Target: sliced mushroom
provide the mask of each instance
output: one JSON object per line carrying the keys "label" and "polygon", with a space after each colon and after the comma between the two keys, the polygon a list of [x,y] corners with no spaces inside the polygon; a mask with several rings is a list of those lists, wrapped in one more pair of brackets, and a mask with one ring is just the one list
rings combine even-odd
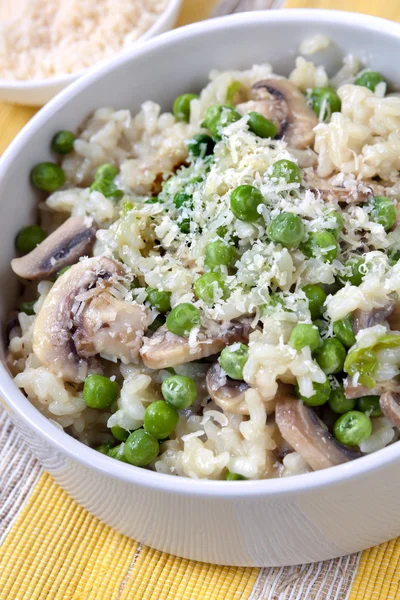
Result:
{"label": "sliced mushroom", "polygon": [[374,308],[368,311],[363,311],[359,309],[353,312],[353,330],[356,335],[360,330],[365,329],[384,322],[392,313],[394,308],[394,303],[389,303],[382,307],[378,308]]}
{"label": "sliced mushroom", "polygon": [[269,79],[256,82],[252,87],[252,99],[248,102],[238,105],[238,109],[244,114],[253,111],[259,112],[264,116],[275,123],[278,129],[277,138],[284,138],[291,147],[302,149],[312,146],[314,139],[314,127],[318,124],[318,120],[314,112],[309,106],[303,94],[287,79]]}
{"label": "sliced mushroom", "polygon": [[114,297],[112,287],[123,275],[122,265],[104,257],[97,257],[84,260],[75,265],[56,281],[45,300],[34,324],[33,339],[33,350],[40,363],[67,381],[78,383],[84,381],[89,372],[99,371],[99,363],[95,356],[102,352],[112,360],[120,359],[124,362],[137,362],[142,338],[147,322],[147,317],[144,309],[137,305],[130,304]]}
{"label": "sliced mushroom", "polygon": [[390,380],[376,383],[375,387],[371,388],[368,388],[359,384],[354,385],[353,379],[349,377],[344,382],[344,386],[345,394],[346,398],[352,399],[356,399],[364,396],[371,395],[380,395],[386,392],[395,393],[400,392],[400,382],[395,379]]}
{"label": "sliced mushroom", "polygon": [[244,400],[246,390],[249,389],[249,385],[243,381],[228,379],[217,361],[207,372],[206,383],[208,392],[212,400],[221,408],[227,412],[245,415],[249,415],[248,407]]}
{"label": "sliced mushroom", "polygon": [[307,463],[314,471],[341,464],[362,456],[360,452],[352,450],[337,442],[329,432],[313,410],[295,398],[287,395],[278,398],[275,411],[275,419],[282,436],[291,447],[300,454]]}
{"label": "sliced mushroom", "polygon": [[384,392],[380,397],[380,407],[385,417],[388,418],[392,425],[400,429],[400,393],[388,392]]}
{"label": "sliced mushroom", "polygon": [[161,327],[149,338],[144,338],[144,342],[140,352],[144,364],[150,369],[161,369],[171,367],[207,357],[219,352],[226,346],[235,342],[247,343],[249,334],[251,320],[245,319],[235,322],[222,323],[207,329],[200,331],[195,344],[190,343],[188,338],[179,336],[169,332],[165,325]]}
{"label": "sliced mushroom", "polygon": [[94,245],[97,227],[93,219],[85,217],[70,217],[31,252],[22,257],[11,260],[11,267],[16,274],[24,279],[33,280],[51,279],[60,269],[75,263],[83,256],[88,255]]}
{"label": "sliced mushroom", "polygon": [[319,193],[324,200],[332,200],[341,203],[365,203],[371,198],[371,191],[365,183],[360,184],[356,181],[351,187],[347,187],[333,184],[327,179],[322,178],[317,175],[313,169],[309,169],[304,172],[304,178],[310,189],[315,193]]}
{"label": "sliced mushroom", "polygon": [[397,304],[393,306],[392,314],[388,315],[387,320],[389,324],[391,329],[396,331],[400,331],[400,304]]}

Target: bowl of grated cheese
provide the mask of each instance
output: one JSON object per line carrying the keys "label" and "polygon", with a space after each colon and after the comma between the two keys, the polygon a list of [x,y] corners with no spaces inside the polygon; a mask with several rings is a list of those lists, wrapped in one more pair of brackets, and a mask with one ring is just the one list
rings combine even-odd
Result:
{"label": "bowl of grated cheese", "polygon": [[0,100],[25,105],[41,106],[91,68],[105,62],[117,54],[128,52],[134,45],[171,29],[175,25],[183,0],[28,0],[18,0],[14,2],[7,0],[0,7]]}
{"label": "bowl of grated cheese", "polygon": [[80,504],[111,527],[151,547],[194,560],[241,566],[280,566],[324,560],[356,552],[400,535],[398,470],[400,462],[400,220],[400,124],[399,71],[393,57],[400,51],[400,24],[346,12],[301,10],[257,12],[211,20],[171,31],[122,54],[76,81],[36,114],[0,158],[1,270],[0,317],[5,326],[0,351],[0,397],[20,435],[47,471]]}

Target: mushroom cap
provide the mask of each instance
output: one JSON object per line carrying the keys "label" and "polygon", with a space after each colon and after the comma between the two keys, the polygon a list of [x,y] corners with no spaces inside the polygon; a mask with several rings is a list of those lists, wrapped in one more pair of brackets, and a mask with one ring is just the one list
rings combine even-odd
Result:
{"label": "mushroom cap", "polygon": [[364,329],[369,328],[375,325],[380,324],[388,318],[392,313],[395,305],[391,302],[386,305],[382,307],[378,308],[374,308],[368,311],[364,311],[360,309],[355,310],[353,313],[353,330],[356,335],[360,330]]}
{"label": "mushroom cap", "polygon": [[248,406],[245,402],[245,392],[249,389],[249,385],[243,381],[234,380],[227,378],[219,363],[215,362],[208,371],[206,377],[206,383],[208,392],[212,400],[221,408],[227,412],[245,415],[249,414]]}
{"label": "mushroom cap", "polygon": [[361,453],[350,449],[336,441],[312,409],[296,398],[288,395],[282,395],[277,399],[275,411],[275,419],[282,436],[293,449],[298,452],[314,471],[337,465],[361,457]]}
{"label": "mushroom cap", "polygon": [[253,111],[259,112],[274,123],[278,129],[277,139],[284,137],[289,146],[300,149],[312,146],[314,139],[314,127],[318,124],[318,120],[314,112],[310,107],[302,93],[287,79],[272,78],[256,82],[252,87],[252,100],[238,105],[237,108],[244,114]]}
{"label": "mushroom cap", "polygon": [[192,344],[188,338],[176,335],[170,332],[165,325],[161,327],[149,338],[144,337],[144,342],[140,353],[145,366],[152,369],[162,369],[205,358],[219,352],[226,346],[235,342],[248,343],[251,320],[243,319],[239,321],[218,324],[214,322],[206,329],[199,331],[196,344]]}
{"label": "mushroom cap", "polygon": [[31,252],[22,257],[13,259],[10,265],[16,274],[24,279],[33,280],[51,279],[61,269],[77,262],[81,257],[89,254],[95,242],[97,227],[96,223],[90,217],[70,217]]}
{"label": "mushroom cap", "polygon": [[[33,338],[33,350],[40,363],[67,381],[78,383],[84,381],[89,372],[99,371],[100,366],[94,356],[100,352],[113,353],[113,359],[119,358],[137,362],[140,342],[147,322],[146,313],[142,307],[126,303],[113,298],[111,292],[113,283],[117,282],[123,275],[122,265],[106,257],[95,257],[81,261],[59,277],[48,294],[34,323]],[[121,353],[117,353],[117,343],[123,346]],[[121,338],[121,330],[125,329]]]}
{"label": "mushroom cap", "polygon": [[344,382],[344,386],[345,394],[346,398],[355,399],[365,396],[370,395],[380,395],[386,392],[391,392],[395,393],[400,392],[400,382],[395,379],[380,382],[376,382],[376,385],[372,388],[368,388],[359,384],[355,385],[352,378],[348,377]]}
{"label": "mushroom cap", "polygon": [[396,393],[391,391],[387,391],[380,396],[380,402],[379,400],[380,407],[384,416],[388,418],[392,425],[400,429],[400,393]]}

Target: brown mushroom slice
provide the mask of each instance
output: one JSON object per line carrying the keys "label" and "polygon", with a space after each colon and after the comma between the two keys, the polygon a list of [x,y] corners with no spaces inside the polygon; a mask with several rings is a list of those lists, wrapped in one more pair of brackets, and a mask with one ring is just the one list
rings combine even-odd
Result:
{"label": "brown mushroom slice", "polygon": [[277,139],[284,137],[289,146],[300,149],[312,146],[314,139],[314,127],[318,124],[318,120],[314,112],[307,103],[303,94],[287,79],[269,79],[256,82],[252,87],[252,100],[246,103],[238,105],[238,109],[245,114],[252,111],[260,112],[264,116],[275,123],[278,129]]}
{"label": "brown mushroom slice", "polygon": [[149,338],[145,338],[140,353],[145,366],[152,369],[162,369],[167,368],[208,357],[219,352],[226,346],[235,342],[247,343],[249,334],[251,321],[246,318],[241,321],[223,323],[219,324],[218,332],[216,332],[215,323],[211,331],[206,329],[200,330],[198,336],[196,344],[191,345],[188,338],[179,336],[170,332],[165,325],[161,327]]}
{"label": "brown mushroom slice", "polygon": [[391,423],[394,427],[400,428],[400,393],[388,392],[384,392],[380,397],[379,403],[383,414]]}
{"label": "brown mushroom slice", "polygon": [[294,397],[282,396],[277,400],[275,412],[275,419],[282,436],[291,447],[300,454],[310,467],[315,471],[341,464],[362,456],[360,452],[352,450],[337,442],[329,432],[313,410]]}
{"label": "brown mushroom slice", "polygon": [[223,411],[238,414],[245,415],[249,415],[248,407],[245,401],[245,393],[250,387],[246,382],[227,378],[224,372],[217,361],[209,369],[206,376],[206,383],[208,392],[211,398]]}
{"label": "brown mushroom slice", "polygon": [[137,362],[142,341],[142,336],[147,319],[143,310],[138,306],[116,298],[110,292],[103,292],[90,301],[79,319],[80,325],[74,336],[74,340],[77,351],[80,356],[91,356],[99,354],[112,360],[118,359],[127,364]]}
{"label": "brown mushroom slice", "polygon": [[319,193],[324,200],[332,200],[342,204],[345,203],[366,203],[370,198],[372,193],[364,183],[361,188],[358,184],[351,187],[352,188],[332,184],[329,180],[320,177],[312,170],[308,170],[304,172],[304,178],[310,189],[315,193]]}
{"label": "brown mushroom slice", "polygon": [[31,252],[22,257],[11,260],[11,266],[14,272],[19,276],[25,279],[32,280],[50,279],[60,270],[65,267],[76,263],[81,257],[89,254],[95,242],[97,226],[92,218],[84,217],[70,217]]}
{"label": "brown mushroom slice", "polygon": [[[123,311],[120,300],[112,298],[112,285],[120,279],[123,274],[123,266],[106,257],[94,257],[82,261],[75,265],[56,281],[46,298],[35,321],[33,335],[33,350],[40,363],[67,381],[79,383],[83,381],[89,373],[100,369],[95,355],[104,350],[115,359],[119,358],[133,362],[138,360],[139,347],[147,322],[146,312],[140,306],[123,304]],[[125,326],[125,332],[121,337],[121,331]]]}
{"label": "brown mushroom slice", "polygon": [[368,311],[364,311],[359,309],[353,312],[353,330],[356,335],[360,330],[372,327],[372,326],[383,323],[392,313],[394,308],[394,303],[389,303],[382,307],[372,309]]}
{"label": "brown mushroom slice", "polygon": [[395,304],[391,313],[391,314],[387,316],[387,320],[389,324],[391,329],[395,331],[400,331],[400,304]]}
{"label": "brown mushroom slice", "polygon": [[377,382],[373,388],[368,388],[359,384],[355,385],[353,381],[350,377],[345,380],[344,385],[344,389],[346,398],[352,399],[356,399],[364,396],[371,395],[376,395],[380,396],[386,392],[400,393],[400,382],[395,379],[381,382]]}

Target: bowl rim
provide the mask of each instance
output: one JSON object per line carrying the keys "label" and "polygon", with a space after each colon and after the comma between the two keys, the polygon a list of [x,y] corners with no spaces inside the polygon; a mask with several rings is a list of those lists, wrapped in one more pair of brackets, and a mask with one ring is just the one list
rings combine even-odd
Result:
{"label": "bowl rim", "polygon": [[[215,480],[195,480],[185,477],[177,477],[129,465],[106,456],[86,446],[62,430],[38,411],[16,386],[2,362],[0,368],[0,395],[7,410],[17,416],[19,421],[25,422],[41,437],[60,453],[78,462],[85,467],[108,477],[112,477],[134,485],[180,495],[217,497],[250,499],[254,497],[306,493],[316,488],[320,489],[343,483],[350,478],[362,478],[368,471],[387,466],[400,459],[400,444],[396,443],[356,460],[323,470],[284,478],[231,482],[227,485],[225,481]],[[116,67],[133,60],[137,57],[170,44],[210,30],[227,29],[240,25],[245,27],[262,22],[279,25],[284,22],[297,22],[334,23],[338,25],[357,22],[358,27],[372,31],[383,31],[400,39],[400,24],[377,17],[348,12],[319,9],[286,9],[282,10],[257,11],[222,17],[195,23],[170,31],[140,45],[88,73],[61,92],[39,111],[17,135],[0,158],[0,179],[18,154],[20,149],[41,126],[50,117],[94,81],[105,76]]]}
{"label": "bowl rim", "polygon": [[55,87],[66,86],[77,79],[96,69],[105,65],[110,61],[114,61],[116,57],[120,57],[131,53],[132,49],[138,45],[158,35],[159,31],[172,16],[177,11],[181,8],[182,0],[167,0],[167,6],[159,15],[150,27],[146,30],[135,40],[131,48],[124,49],[116,53],[112,58],[108,58],[94,64],[94,65],[75,71],[72,73],[41,79],[16,80],[0,78],[0,90],[19,91],[30,91],[30,92],[43,90],[49,87]]}

